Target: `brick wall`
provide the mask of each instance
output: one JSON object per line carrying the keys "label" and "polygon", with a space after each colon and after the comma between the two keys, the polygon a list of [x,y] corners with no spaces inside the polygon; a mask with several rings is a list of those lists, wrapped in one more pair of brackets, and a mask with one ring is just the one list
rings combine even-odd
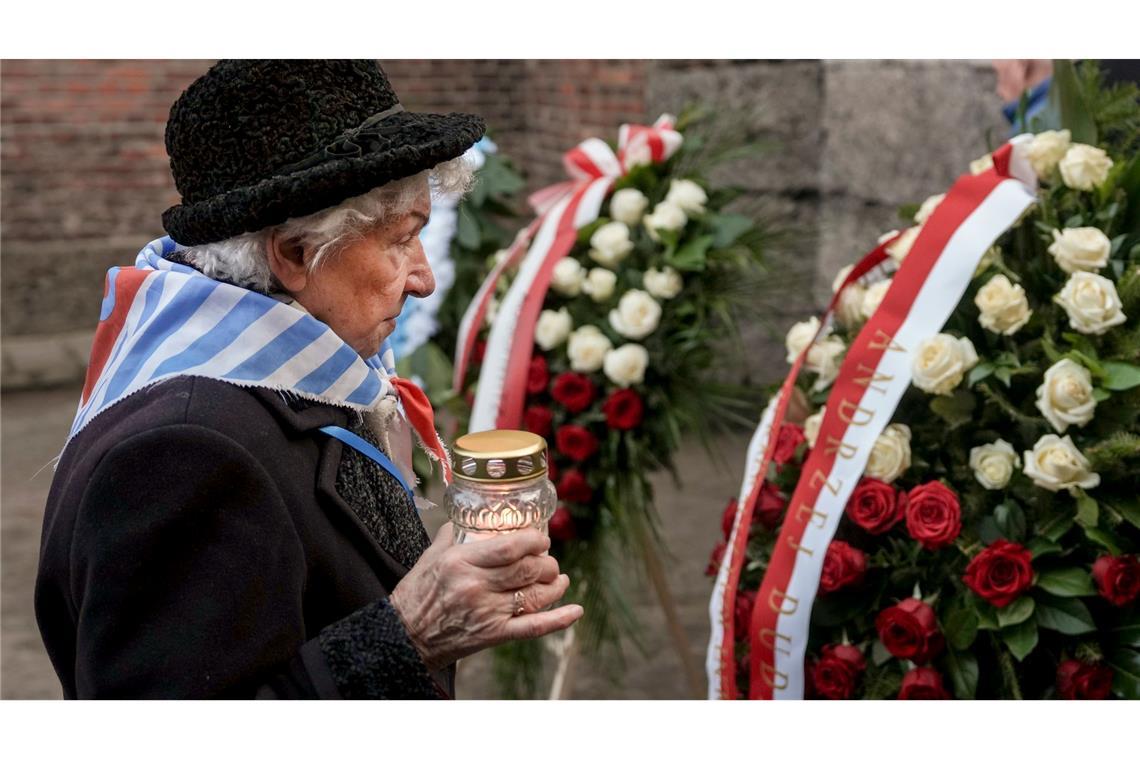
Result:
{"label": "brick wall", "polygon": [[[2,165],[0,246],[2,330],[4,336],[53,334],[90,328],[101,297],[102,275],[111,265],[125,263],[148,240],[161,234],[160,213],[179,199],[171,182],[163,144],[163,129],[170,104],[189,83],[208,68],[210,61],[30,61],[5,61],[0,69],[0,161]],[[503,149],[527,171],[531,189],[561,179],[560,153],[588,135],[610,133],[620,121],[643,118],[645,63],[636,61],[396,60],[384,64],[403,102],[412,110],[471,111],[483,115]]]}

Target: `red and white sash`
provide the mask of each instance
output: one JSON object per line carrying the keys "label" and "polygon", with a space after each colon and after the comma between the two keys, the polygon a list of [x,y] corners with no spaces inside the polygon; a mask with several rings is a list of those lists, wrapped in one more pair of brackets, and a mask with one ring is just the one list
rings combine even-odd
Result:
{"label": "red and white sash", "polygon": [[533,350],[534,333],[555,265],[570,252],[577,240],[577,230],[597,219],[602,205],[614,182],[638,162],[667,160],[681,146],[682,136],[674,130],[672,117],[662,116],[653,126],[623,125],[620,131],[617,154],[601,139],[589,138],[563,156],[563,163],[571,180],[538,191],[528,199],[538,215],[484,281],[462,319],[459,332],[453,386],[460,393],[473,353],[475,341],[502,273],[518,262],[518,272],[501,305],[490,331],[468,430],[472,432],[498,428],[517,428],[521,424],[527,372]]}
{"label": "red and white sash", "polygon": [[[873,444],[891,418],[911,380],[912,351],[918,342],[939,332],[962,297],[984,252],[1035,202],[1036,177],[1022,154],[1028,136],[1016,137],[993,154],[994,167],[981,174],[961,177],[928,219],[895,276],[885,299],[850,345],[828,400],[817,441],[807,458],[774,547],[753,611],[749,634],[751,646],[750,698],[798,699],[804,694],[804,662],[809,622],[826,551],[842,516],[848,497],[862,475]],[[776,437],[770,434],[782,423],[796,378],[808,352],[805,348],[757,430],[750,458],[736,518],[710,606],[713,634],[707,659],[710,698],[736,698],[733,611],[753,509],[771,462]],[[870,253],[855,267],[833,299],[828,318],[845,287],[885,260],[886,242]],[[753,464],[762,447],[763,457]]]}

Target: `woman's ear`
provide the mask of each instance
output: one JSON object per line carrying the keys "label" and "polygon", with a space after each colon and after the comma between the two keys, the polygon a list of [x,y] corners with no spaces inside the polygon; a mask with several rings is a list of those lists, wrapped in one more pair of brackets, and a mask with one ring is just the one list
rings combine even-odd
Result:
{"label": "woman's ear", "polygon": [[274,276],[289,293],[295,296],[306,288],[309,273],[304,253],[304,248],[294,239],[285,238],[276,230],[271,230],[266,243],[266,250],[269,267]]}

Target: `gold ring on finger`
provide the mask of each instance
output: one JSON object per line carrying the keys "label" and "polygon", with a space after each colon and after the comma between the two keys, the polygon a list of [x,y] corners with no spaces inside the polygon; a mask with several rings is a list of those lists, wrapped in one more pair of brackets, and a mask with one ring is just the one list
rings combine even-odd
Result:
{"label": "gold ring on finger", "polygon": [[525,597],[524,593],[521,589],[515,591],[513,596],[514,606],[513,616],[518,616],[525,613]]}

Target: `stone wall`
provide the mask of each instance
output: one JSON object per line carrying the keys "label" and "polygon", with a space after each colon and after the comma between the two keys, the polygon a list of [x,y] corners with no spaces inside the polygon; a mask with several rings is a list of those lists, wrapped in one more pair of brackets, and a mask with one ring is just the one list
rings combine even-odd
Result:
{"label": "stone wall", "polygon": [[[470,110],[484,115],[496,140],[526,173],[530,190],[562,179],[561,153],[589,135],[612,139],[622,121],[645,121],[695,102],[717,111],[719,128],[768,147],[758,154],[723,166],[713,178],[738,184],[747,190],[739,205],[775,222],[787,234],[773,250],[761,304],[766,318],[748,327],[747,377],[772,381],[782,368],[781,336],[789,323],[817,310],[835,271],[868,249],[880,232],[898,225],[895,207],[943,191],[970,160],[985,151],[987,128],[996,141],[1005,136],[988,63],[958,61],[815,61],[395,60],[384,64],[405,105],[414,110]],[[207,68],[209,61],[100,61],[5,61],[0,69],[0,326],[3,387],[35,387],[81,379],[93,319],[98,312],[103,274],[111,265],[128,263],[145,242],[161,234],[160,212],[176,201],[161,138],[169,105],[189,82]]]}

